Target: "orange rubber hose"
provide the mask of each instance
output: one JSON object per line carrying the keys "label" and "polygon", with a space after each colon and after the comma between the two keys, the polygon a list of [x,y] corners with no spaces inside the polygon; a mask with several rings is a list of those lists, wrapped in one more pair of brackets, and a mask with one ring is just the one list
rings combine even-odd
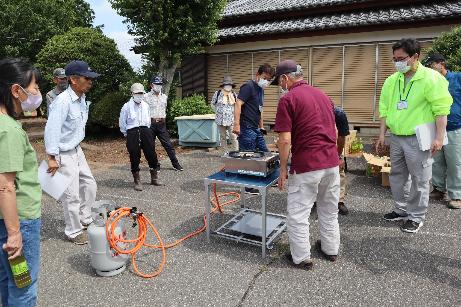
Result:
{"label": "orange rubber hose", "polygon": [[[162,240],[157,230],[149,219],[143,214],[133,214],[132,208],[124,207],[111,212],[106,224],[106,234],[110,248],[121,254],[127,254],[131,255],[132,264],[135,274],[144,278],[151,278],[159,275],[162,271],[166,263],[166,249],[174,247],[186,240],[199,234],[206,230],[207,224],[206,216],[203,217],[203,226],[172,243],[165,245]],[[140,272],[136,264],[136,254],[142,247],[160,249],[162,253],[162,259],[158,269],[149,274]],[[214,198],[209,199],[213,206],[211,213],[222,212],[222,207],[240,200],[240,194],[236,192],[230,192],[218,194],[216,184],[214,184],[213,194]],[[138,225],[138,234],[136,239],[124,239],[115,233],[119,221],[123,218],[129,218],[134,216]],[[158,245],[145,243],[149,227],[152,230],[159,243]],[[220,204],[220,198],[232,195],[236,197]],[[126,248],[119,246],[122,245],[126,246],[135,244],[133,248]]]}

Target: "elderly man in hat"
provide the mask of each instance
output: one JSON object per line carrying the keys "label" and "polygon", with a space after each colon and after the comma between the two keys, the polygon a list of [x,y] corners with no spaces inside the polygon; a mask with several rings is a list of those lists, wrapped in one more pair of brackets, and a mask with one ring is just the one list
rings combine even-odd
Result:
{"label": "elderly man in hat", "polygon": [[131,87],[131,99],[122,107],[119,119],[119,126],[122,133],[126,138],[126,145],[128,150],[134,182],[134,189],[137,191],[142,191],[142,186],[140,178],[140,168],[139,168],[141,153],[141,148],[149,165],[151,177],[151,184],[157,186],[161,185],[158,181],[157,166],[158,162],[156,153],[153,133],[150,128],[151,120],[149,107],[144,100],[144,86],[139,83],[134,83]]}
{"label": "elderly man in hat", "polygon": [[63,68],[56,68],[53,72],[53,82],[56,86],[46,94],[47,110],[47,117],[49,114],[50,110],[50,106],[51,104],[60,93],[67,89],[68,85],[68,81]]}
{"label": "elderly man in hat", "polygon": [[174,169],[178,171],[183,171],[183,167],[180,165],[175,153],[175,151],[170,139],[170,136],[167,130],[166,125],[166,115],[167,101],[168,97],[162,91],[163,82],[163,78],[159,76],[154,76],[151,80],[151,91],[145,95],[145,100],[149,106],[150,110],[151,122],[151,128],[153,132],[154,140],[157,136],[166,151],[169,157],[171,162]]}
{"label": "elderly man in hat", "polygon": [[69,87],[56,97],[50,108],[50,112],[44,134],[46,152],[48,156],[48,172],[53,175],[57,172],[71,178],[71,182],[59,200],[63,206],[65,222],[65,234],[70,241],[78,245],[87,244],[87,235],[83,231],[92,221],[90,210],[91,206],[95,201],[97,186],[80,145],[85,136],[85,128],[88,118],[89,106],[85,99],[85,94],[91,90],[94,79],[101,75],[92,71],[85,61],[71,61],[65,68],[65,73],[69,81]]}
{"label": "elderly man in hat", "polygon": [[[309,214],[316,200],[317,204],[320,238],[315,245],[325,258],[335,262],[339,251],[340,237],[338,218],[338,205],[340,190],[339,161],[336,140],[335,117],[333,111],[331,100],[325,93],[307,84],[303,79],[302,67],[292,60],[286,60],[279,63],[276,69],[273,85],[278,85],[287,93],[280,98],[278,105],[274,130],[279,133],[278,145],[280,156],[280,176],[278,182],[279,189],[283,190],[288,177],[287,220],[287,229],[290,245],[290,252],[286,256],[290,263],[299,268],[307,270],[311,269],[313,265],[311,258],[309,235]],[[290,150],[292,155],[290,169],[288,172],[288,161]]]}
{"label": "elderly man in hat", "polygon": [[448,140],[448,144],[443,146],[440,152],[437,152],[434,157],[434,163],[432,166],[432,182],[434,189],[430,194],[431,198],[448,200],[447,206],[452,209],[461,209],[461,73],[447,70],[446,59],[440,54],[433,54],[426,59],[425,65],[439,72],[446,78],[449,83],[448,89],[453,99],[453,103],[450,109],[450,113],[447,118],[447,124],[446,128]]}
{"label": "elderly man in hat", "polygon": [[237,98],[236,93],[232,90],[237,86],[233,82],[231,76],[225,76],[221,84],[221,89],[215,92],[212,98],[211,103],[212,108],[215,110],[216,116],[215,120],[220,132],[221,146],[228,151],[226,136],[228,132],[231,142],[231,150],[238,150],[237,136],[232,132],[233,128],[234,114],[234,106],[236,102]]}

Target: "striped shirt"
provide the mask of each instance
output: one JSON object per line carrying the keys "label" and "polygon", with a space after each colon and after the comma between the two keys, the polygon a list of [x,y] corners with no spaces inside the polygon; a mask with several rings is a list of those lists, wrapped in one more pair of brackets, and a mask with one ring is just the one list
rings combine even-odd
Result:
{"label": "striped shirt", "polygon": [[51,105],[50,112],[45,129],[45,136],[44,134],[46,152],[50,155],[57,155],[61,152],[67,151],[76,148],[85,137],[85,128],[88,118],[89,104],[86,103],[84,94],[79,98],[75,92],[69,86],[69,88],[57,96]]}

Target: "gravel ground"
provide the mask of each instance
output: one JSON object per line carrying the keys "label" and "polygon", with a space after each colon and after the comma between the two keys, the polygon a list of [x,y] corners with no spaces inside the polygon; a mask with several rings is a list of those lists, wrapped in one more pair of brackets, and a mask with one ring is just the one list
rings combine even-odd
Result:
{"label": "gravel ground", "polygon": [[[282,256],[288,250],[287,237],[285,233],[266,259],[262,259],[259,248],[214,237],[208,243],[204,235],[198,236],[167,252],[167,264],[161,275],[152,279],[143,279],[134,275],[131,265],[120,275],[110,278],[98,277],[90,266],[89,246],[76,246],[66,241],[62,231],[64,226],[62,208],[47,196],[43,197],[42,263],[39,290],[39,306],[305,306],[461,306],[461,210],[450,210],[440,202],[431,202],[426,222],[419,233],[413,235],[400,232],[398,224],[382,220],[382,215],[392,208],[390,189],[381,187],[377,179],[364,176],[364,162],[360,159],[350,159],[348,178],[350,189],[346,202],[352,213],[340,217],[341,237],[340,257],[336,263],[326,262],[313,250],[314,270],[304,271],[289,266]],[[189,150],[179,155],[180,162],[185,168],[184,172],[175,172],[168,161],[163,161],[160,178],[166,185],[158,188],[146,185],[142,192],[135,192],[132,188],[127,156],[120,155],[119,165],[98,161],[91,163],[98,185],[98,199],[111,199],[122,205],[138,207],[151,219],[166,242],[171,242],[201,226],[204,209],[203,179],[221,167],[218,153],[195,150]],[[268,198],[268,212],[286,214],[286,193],[271,188]],[[159,253],[144,253],[139,257],[142,270],[152,270],[159,265]],[[211,223],[214,228],[241,208],[237,205],[225,207],[223,216],[214,216]],[[313,214],[311,218],[311,241],[318,239],[318,225]],[[247,204],[250,208],[258,208],[258,197],[251,197]],[[148,179],[148,172],[145,167],[140,174],[145,183]]]}

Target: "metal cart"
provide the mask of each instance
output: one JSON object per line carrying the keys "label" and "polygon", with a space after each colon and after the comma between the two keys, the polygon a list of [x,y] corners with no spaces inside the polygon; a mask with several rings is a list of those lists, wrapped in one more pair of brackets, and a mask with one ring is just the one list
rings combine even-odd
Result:
{"label": "metal cart", "polygon": [[[272,249],[274,241],[286,228],[285,216],[266,212],[267,196],[267,189],[277,182],[279,175],[278,169],[266,177],[261,177],[226,173],[223,171],[218,172],[204,179],[205,191],[205,207],[207,223],[206,233],[208,242],[210,239],[211,226],[210,213],[211,209],[210,196],[210,184],[216,184],[240,187],[241,195],[241,210],[232,218],[214,231],[212,234],[228,239],[262,247],[262,257],[266,257],[266,249]],[[261,211],[253,210],[245,207],[245,188],[254,188],[259,190],[261,197]]]}

